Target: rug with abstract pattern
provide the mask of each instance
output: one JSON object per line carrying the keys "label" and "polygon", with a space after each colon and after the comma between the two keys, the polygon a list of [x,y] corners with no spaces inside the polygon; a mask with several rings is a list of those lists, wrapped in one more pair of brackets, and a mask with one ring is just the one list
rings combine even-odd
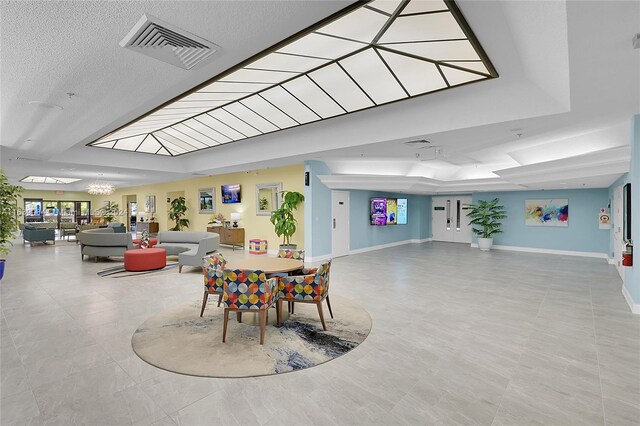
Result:
{"label": "rug with abstract pattern", "polygon": [[[195,376],[236,378],[269,375],[299,370],[321,364],[347,353],[365,340],[371,329],[371,319],[368,313],[356,303],[348,299],[333,295],[330,298],[335,319],[331,319],[325,301],[323,306],[327,331],[323,331],[315,304],[296,303],[294,313],[279,327],[275,326],[275,309],[270,310],[264,345],[259,345],[260,328],[252,318],[255,314],[247,313],[243,315],[243,323],[238,323],[234,314],[230,315],[227,332],[226,343],[222,343],[223,307],[217,307],[217,297],[210,297],[203,318],[199,318],[200,302],[195,302],[151,317],[138,327],[132,338],[132,345],[136,354],[147,363],[172,372]],[[283,310],[287,310],[285,302]]]}

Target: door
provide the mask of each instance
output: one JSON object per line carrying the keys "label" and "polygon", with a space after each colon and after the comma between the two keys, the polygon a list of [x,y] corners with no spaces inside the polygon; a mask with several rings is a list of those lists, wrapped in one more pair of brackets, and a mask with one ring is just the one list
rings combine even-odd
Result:
{"label": "door", "polygon": [[467,205],[471,203],[471,196],[449,196],[447,197],[433,197],[432,202],[432,239],[435,241],[440,241],[466,243],[471,243],[471,227],[468,223],[468,218],[466,217]]}
{"label": "door", "polygon": [[129,202],[129,216],[130,230],[132,231],[136,231],[137,211],[137,202],[131,201],[133,202]]}
{"label": "door", "polygon": [[349,254],[349,192],[343,191],[332,191],[332,257],[344,256]]}
{"label": "door", "polygon": [[623,206],[622,197],[623,187],[619,186],[614,189],[613,198],[612,213],[614,235],[613,242],[613,254],[615,265],[619,274],[624,282],[624,276],[623,267],[621,263],[622,258],[623,240]]}

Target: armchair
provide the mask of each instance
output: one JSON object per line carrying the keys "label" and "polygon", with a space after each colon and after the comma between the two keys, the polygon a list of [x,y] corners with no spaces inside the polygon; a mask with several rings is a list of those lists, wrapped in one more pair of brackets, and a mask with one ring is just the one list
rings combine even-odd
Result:
{"label": "armchair", "polygon": [[25,242],[29,241],[31,245],[35,242],[41,242],[45,243],[50,240],[55,244],[55,229],[51,228],[40,228],[28,223],[24,225],[23,234],[23,238]]}
{"label": "armchair", "polygon": [[201,318],[206,306],[209,294],[219,294],[218,307],[220,306],[223,294],[223,270],[226,265],[226,261],[224,257],[221,253],[216,252],[212,254],[204,256],[203,261],[204,293],[200,316]]}
{"label": "armchair", "polygon": [[279,313],[282,306],[282,302],[286,301],[292,304],[291,312],[293,313],[293,307],[297,302],[308,303],[315,303],[317,307],[318,313],[324,330],[327,331],[322,308],[322,301],[326,299],[331,318],[333,317],[328,291],[330,282],[329,279],[330,275],[331,259],[312,272],[305,275],[283,277],[279,277],[277,307]]}
{"label": "armchair", "polygon": [[[277,298],[278,290],[277,280],[274,278],[266,278],[264,271],[258,270],[239,270],[223,269],[223,299],[225,303],[223,329],[223,342],[225,342],[229,312],[234,311],[237,313],[239,322],[241,322],[241,316],[243,312],[259,313],[260,317],[260,344],[264,344],[268,311]],[[280,323],[280,310],[276,308],[277,322]]]}
{"label": "armchair", "polygon": [[69,236],[75,236],[76,238],[76,243],[77,241],[78,224],[71,222],[61,222],[60,225],[61,238],[67,237],[67,241],[69,240]]}

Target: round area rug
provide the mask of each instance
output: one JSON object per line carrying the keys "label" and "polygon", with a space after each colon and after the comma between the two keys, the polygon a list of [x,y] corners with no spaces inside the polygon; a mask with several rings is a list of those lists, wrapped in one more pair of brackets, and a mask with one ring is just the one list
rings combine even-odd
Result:
{"label": "round area rug", "polygon": [[[217,308],[217,297],[210,297],[203,318],[199,317],[201,302],[197,302],[153,316],[140,325],[132,337],[132,345],[136,354],[147,363],[172,372],[197,376],[234,378],[270,375],[303,369],[327,362],[353,349],[365,340],[371,329],[371,318],[363,308],[349,299],[330,295],[334,318],[330,317],[326,302],[322,302],[327,331],[323,331],[315,304],[296,303],[295,312],[279,328],[274,325],[276,314],[274,309],[270,309],[264,344],[259,344],[260,328],[253,319],[259,314],[243,313],[242,323],[238,323],[234,313],[230,312],[226,340],[226,344],[222,342],[224,304]],[[283,311],[287,311],[287,304],[283,302]]]}

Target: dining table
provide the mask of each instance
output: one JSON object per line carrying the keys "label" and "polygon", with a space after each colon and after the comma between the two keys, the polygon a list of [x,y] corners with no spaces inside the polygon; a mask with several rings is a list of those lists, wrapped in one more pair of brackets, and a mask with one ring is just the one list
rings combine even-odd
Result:
{"label": "dining table", "polygon": [[304,261],[287,258],[271,257],[263,255],[249,255],[245,257],[229,259],[225,267],[227,269],[259,270],[263,271],[267,274],[282,272],[289,272],[302,269],[304,265]]}

